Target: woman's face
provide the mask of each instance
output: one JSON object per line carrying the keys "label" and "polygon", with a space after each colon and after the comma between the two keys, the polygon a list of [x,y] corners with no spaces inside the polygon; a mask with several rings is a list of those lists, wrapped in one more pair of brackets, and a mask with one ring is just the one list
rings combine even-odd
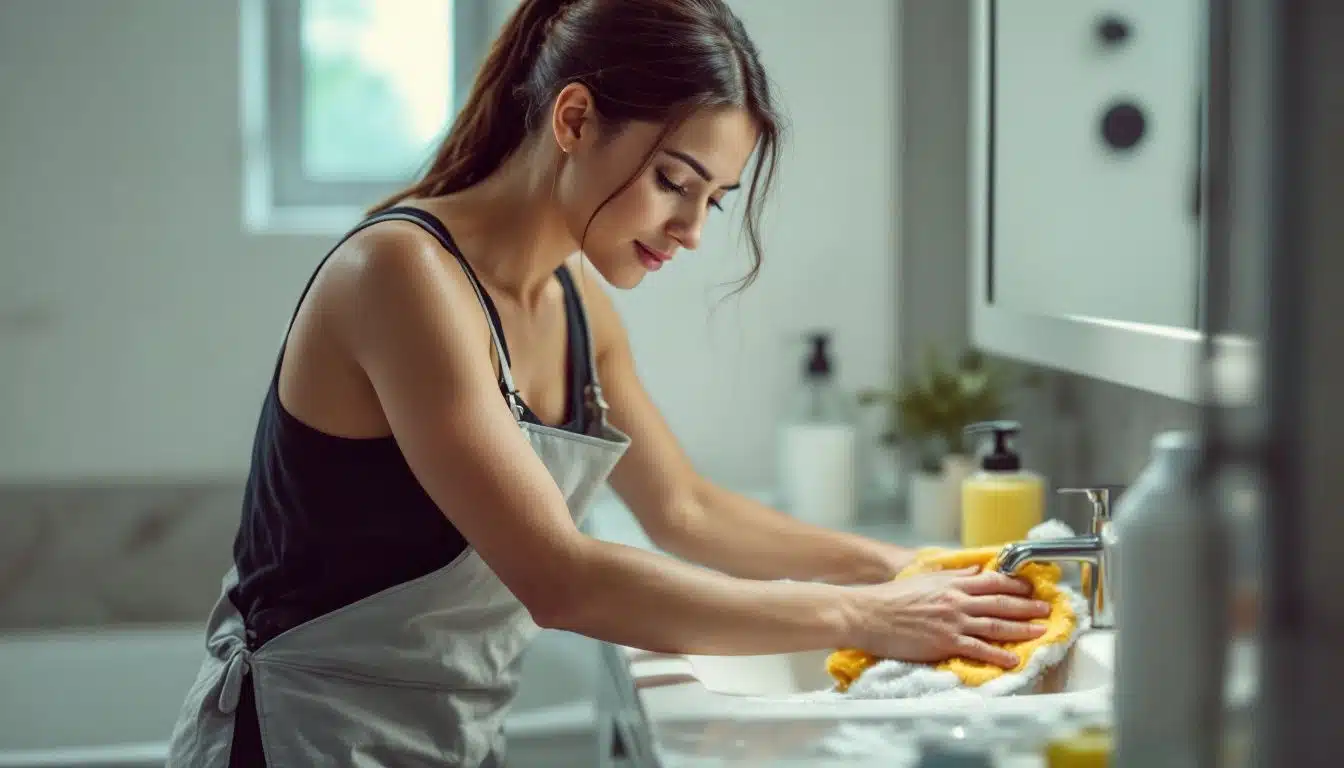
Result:
{"label": "woman's face", "polygon": [[[575,128],[560,145],[566,156],[557,184],[557,193],[569,231],[596,270],[614,287],[627,290],[639,284],[646,274],[662,268],[683,249],[696,249],[707,216],[720,214],[725,195],[736,189],[758,138],[757,129],[745,109],[727,108],[694,115],[666,136],[645,167],[640,168],[663,126],[647,123],[629,123],[612,136],[601,136],[602,126],[591,119],[567,123]],[[634,180],[593,218],[598,206],[635,174]],[[562,117],[564,94],[557,101],[557,122]]]}

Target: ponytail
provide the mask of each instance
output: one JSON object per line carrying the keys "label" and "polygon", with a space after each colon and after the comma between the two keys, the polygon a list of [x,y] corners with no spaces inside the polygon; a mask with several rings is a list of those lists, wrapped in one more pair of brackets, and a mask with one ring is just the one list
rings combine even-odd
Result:
{"label": "ponytail", "polygon": [[522,0],[495,40],[449,133],[420,180],[373,207],[371,213],[382,211],[407,198],[439,196],[462,190],[482,180],[497,169],[522,143],[530,128],[528,111],[532,101],[528,96],[528,81],[537,58],[545,43],[548,29],[570,0]]}
{"label": "ponytail", "polygon": [[[522,0],[493,43],[461,111],[420,179],[370,210],[375,214],[410,198],[438,197],[462,191],[492,176],[543,121],[557,94],[571,83],[581,83],[591,91],[595,111],[613,132],[633,122],[659,123],[663,129],[645,157],[651,156],[674,126],[695,111],[728,107],[746,110],[759,130],[758,155],[748,188],[744,221],[753,266],[740,285],[745,288],[757,274],[762,260],[761,215],[778,166],[783,129],[782,118],[773,104],[769,82],[755,46],[726,0]],[[642,165],[589,216],[589,226],[602,209],[638,178]],[[587,226],[578,244],[585,247]]]}

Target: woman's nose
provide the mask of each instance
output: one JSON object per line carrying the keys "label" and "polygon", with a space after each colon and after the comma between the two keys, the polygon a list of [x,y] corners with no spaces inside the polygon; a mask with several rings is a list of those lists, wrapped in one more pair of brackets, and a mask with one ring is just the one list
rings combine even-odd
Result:
{"label": "woman's nose", "polygon": [[700,242],[701,234],[705,218],[705,211],[697,213],[688,213],[683,217],[679,217],[671,222],[668,229],[669,234],[684,248],[688,250],[696,250]]}

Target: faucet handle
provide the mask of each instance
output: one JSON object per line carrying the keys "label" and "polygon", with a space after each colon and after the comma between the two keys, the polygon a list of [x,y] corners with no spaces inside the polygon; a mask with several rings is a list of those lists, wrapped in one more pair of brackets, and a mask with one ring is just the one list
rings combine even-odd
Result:
{"label": "faucet handle", "polygon": [[1118,496],[1126,487],[1122,485],[1110,484],[1099,484],[1101,485],[1071,488],[1060,488],[1057,492],[1061,494],[1083,494],[1087,496],[1092,506],[1094,532],[1099,532],[1098,529],[1102,523],[1111,520],[1111,506],[1114,496]]}

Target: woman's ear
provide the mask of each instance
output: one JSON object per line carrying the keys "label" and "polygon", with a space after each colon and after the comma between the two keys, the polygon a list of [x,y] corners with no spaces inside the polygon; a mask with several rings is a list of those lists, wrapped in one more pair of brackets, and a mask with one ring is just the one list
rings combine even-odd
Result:
{"label": "woman's ear", "polygon": [[558,147],[564,154],[571,154],[579,149],[591,146],[595,143],[597,126],[595,104],[591,91],[585,85],[578,83],[570,83],[564,87],[555,99],[551,117],[551,129]]}

